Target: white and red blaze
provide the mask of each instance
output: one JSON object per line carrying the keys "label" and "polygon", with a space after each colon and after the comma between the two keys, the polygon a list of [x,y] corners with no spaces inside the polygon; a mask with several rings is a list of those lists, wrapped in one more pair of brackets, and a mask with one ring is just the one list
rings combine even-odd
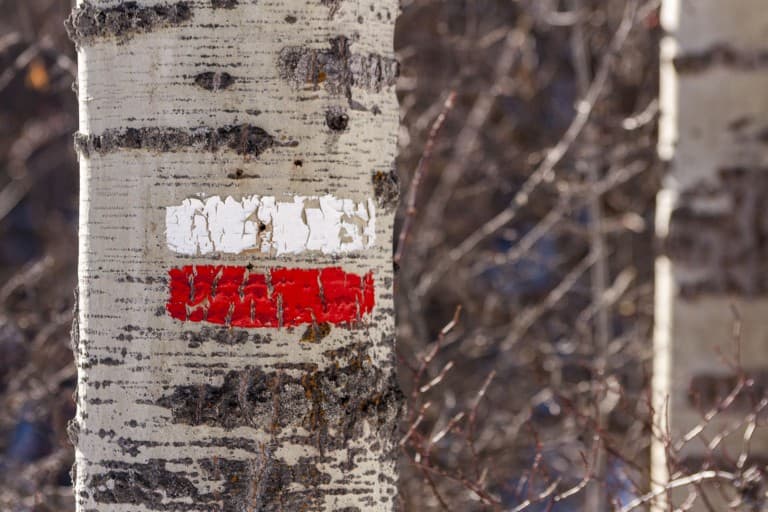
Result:
{"label": "white and red blaze", "polygon": [[[253,195],[237,200],[231,197],[188,198],[179,205],[166,207],[166,240],[169,249],[175,253],[192,256],[219,253],[237,254],[253,251],[281,256],[316,251],[325,254],[340,254],[363,250],[374,246],[376,213],[373,200],[356,201],[332,196],[294,196],[291,200],[279,201],[274,197]],[[247,328],[271,327],[278,328],[317,323],[330,323],[336,325],[353,325],[372,312],[375,300],[373,273],[360,275],[343,271],[340,267],[312,269],[275,268],[265,272],[254,272],[243,266],[207,265],[188,265],[169,270],[170,295],[166,305],[167,313],[176,320],[207,323]]]}

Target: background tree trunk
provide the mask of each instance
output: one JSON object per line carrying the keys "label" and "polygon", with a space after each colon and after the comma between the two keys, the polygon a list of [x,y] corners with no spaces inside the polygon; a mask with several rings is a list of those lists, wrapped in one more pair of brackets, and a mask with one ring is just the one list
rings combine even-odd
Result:
{"label": "background tree trunk", "polygon": [[[657,439],[653,451],[653,476],[659,488],[670,479],[671,470],[704,461],[713,462],[713,467],[746,469],[750,462],[738,459],[745,448],[743,428],[725,439],[713,454],[700,439],[711,440],[728,424],[745,416],[763,391],[768,361],[765,321],[768,314],[768,244],[768,224],[764,208],[768,194],[766,130],[768,123],[768,70],[765,59],[768,36],[768,14],[761,0],[682,2],[678,0],[665,0],[661,20],[669,36],[662,42],[662,61],[660,154],[670,165],[657,205],[657,233],[662,242],[662,252],[657,261],[655,353],[655,413],[660,435],[669,430],[677,438],[699,424],[706,425],[702,437],[682,445],[672,461],[669,444]],[[756,378],[756,385],[710,422],[702,422],[702,412],[718,406],[735,387],[743,375]],[[751,441],[752,457],[768,455],[768,432],[758,429]],[[735,309],[743,327],[739,345],[734,338]],[[718,348],[728,359],[737,359],[730,368],[716,357]],[[717,492],[708,492],[710,499],[726,509]],[[672,498],[678,507],[690,489]],[[669,505],[665,499],[658,507],[665,511]],[[707,510],[700,498],[696,505]]]}
{"label": "background tree trunk", "polygon": [[399,114],[393,87],[397,71],[392,38],[398,7],[396,0],[193,0],[182,2],[79,1],[68,27],[79,49],[80,132],[77,137],[81,168],[78,363],[78,415],[71,428],[76,445],[76,493],[79,510],[198,510],[202,511],[339,510],[393,510],[396,493],[394,440],[399,397],[393,375],[393,326],[391,244],[396,185],[392,173]]}

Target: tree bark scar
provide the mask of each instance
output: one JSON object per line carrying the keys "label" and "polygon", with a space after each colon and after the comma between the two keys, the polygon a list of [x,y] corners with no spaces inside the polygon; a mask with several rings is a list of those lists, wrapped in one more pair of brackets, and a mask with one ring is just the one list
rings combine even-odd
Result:
{"label": "tree bark scar", "polygon": [[140,149],[155,152],[173,152],[189,148],[212,152],[225,148],[232,150],[239,154],[257,157],[265,151],[276,146],[295,147],[298,142],[280,142],[263,129],[252,125],[240,125],[217,128],[198,128],[189,130],[178,128],[160,128],[150,127],[142,128],[110,129],[98,135],[93,134],[89,135],[79,133],[75,135],[75,147],[86,158],[94,154],[102,154],[129,149]]}
{"label": "tree bark scar", "polygon": [[152,6],[140,6],[136,1],[126,1],[110,7],[98,7],[86,1],[72,11],[65,23],[69,36],[78,48],[85,43],[92,43],[99,38],[114,37],[121,41],[126,41],[135,34],[148,32],[160,27],[176,26],[192,18],[192,10],[188,2],[183,1],[159,4]]}
{"label": "tree bark scar", "polygon": [[701,73],[715,67],[741,71],[753,71],[768,68],[768,49],[752,50],[737,49],[727,44],[718,44],[700,52],[692,52],[675,57],[673,63],[676,71],[681,74],[690,74]]}
{"label": "tree bark scar", "polygon": [[[93,491],[95,501],[101,504],[124,504],[143,505],[154,510],[203,510],[201,501],[205,500],[188,475],[182,472],[173,472],[166,469],[166,461],[154,459],[146,463],[130,463],[115,461],[107,461],[103,465],[108,468],[107,472],[92,474],[89,487]],[[194,504],[185,503],[191,498]]]}
{"label": "tree bark scar", "polygon": [[[157,400],[155,405],[169,409],[174,423],[196,426],[203,425],[231,430],[240,427],[250,427],[265,431],[278,432],[300,426],[325,438],[329,435],[329,429],[341,433],[335,438],[324,439],[322,446],[343,448],[348,440],[362,437],[364,420],[373,428],[388,432],[395,430],[402,396],[396,383],[379,368],[373,366],[363,354],[356,354],[343,365],[334,365],[322,370],[306,369],[299,374],[276,371],[269,372],[253,367],[227,373],[221,385],[198,385],[179,386]],[[279,410],[275,411],[274,400],[281,404]]]}
{"label": "tree bark scar", "polygon": [[394,85],[399,74],[399,66],[397,60],[373,54],[365,55],[350,53],[350,40],[342,35],[330,40],[330,49],[318,49],[294,46],[283,48],[279,56],[279,71],[282,78],[296,88],[311,86],[316,87],[322,84],[332,96],[345,96],[351,103],[353,86],[378,93],[382,88]]}
{"label": "tree bark scar", "polygon": [[[768,201],[768,174],[765,169],[728,168],[720,170],[720,183],[716,185],[702,186],[683,192],[671,217],[668,236],[663,242],[663,249],[675,264],[687,270],[677,276],[681,297],[692,298],[704,294],[732,293],[749,296],[768,295],[768,218],[764,206]],[[714,208],[709,205],[720,205]]]}
{"label": "tree bark scar", "polygon": [[211,71],[198,74],[195,78],[195,83],[204,89],[211,91],[217,91],[226,89],[235,83],[235,78],[227,72],[209,72]]}
{"label": "tree bark scar", "polygon": [[269,447],[264,447],[260,457],[248,460],[234,460],[223,458],[205,460],[200,464],[208,476],[224,482],[224,490],[220,493],[224,499],[222,512],[237,512],[248,510],[271,512],[310,510],[322,510],[327,489],[320,489],[332,482],[331,476],[317,469],[318,457],[299,457],[295,464],[289,465],[273,455],[273,450]]}
{"label": "tree bark scar", "polygon": [[[97,503],[107,505],[137,505],[160,511],[203,511],[240,512],[246,510],[273,512],[288,510],[320,510],[325,492],[319,487],[330,484],[331,476],[317,469],[317,458],[299,457],[294,464],[288,464],[274,456],[272,447],[263,446],[258,456],[245,460],[234,460],[225,458],[185,459],[172,460],[152,459],[145,463],[134,463],[115,461],[108,461],[102,464],[107,470],[92,475],[89,480],[89,488],[93,490],[93,498]],[[202,474],[168,469],[168,464],[189,465],[196,461],[202,469]],[[218,483],[222,490],[211,492],[200,492],[199,487],[202,482]]]}
{"label": "tree bark scar", "polygon": [[372,174],[372,181],[374,192],[378,205],[387,210],[391,211],[397,208],[400,195],[399,179],[395,170],[392,169],[388,171],[377,171]]}

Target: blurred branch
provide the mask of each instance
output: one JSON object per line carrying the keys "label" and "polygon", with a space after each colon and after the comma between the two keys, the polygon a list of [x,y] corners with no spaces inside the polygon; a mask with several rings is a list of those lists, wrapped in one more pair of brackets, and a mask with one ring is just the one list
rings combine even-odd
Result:
{"label": "blurred branch", "polygon": [[568,151],[588,122],[595,104],[601,95],[610,75],[616,55],[623,46],[636,21],[638,0],[629,0],[622,20],[612,39],[608,49],[601,62],[597,72],[584,98],[578,103],[576,116],[556,146],[549,151],[543,161],[529,177],[517,193],[509,206],[478,229],[457,246],[451,250],[434,265],[432,270],[424,275],[416,286],[416,295],[422,296],[457,262],[461,260],[481,242],[515,218],[519,209],[527,203],[531,195],[541,183],[554,181],[555,176],[554,169]]}
{"label": "blurred branch", "polygon": [[[580,208],[590,201],[589,191],[579,187],[564,187],[560,199],[555,207],[549,211],[545,217],[530,230],[508,251],[504,254],[495,255],[479,262],[470,272],[471,277],[475,277],[488,270],[489,265],[499,266],[508,264],[518,260],[526,254],[570,211]],[[638,161],[610,172],[607,176],[594,185],[591,191],[596,195],[601,196],[618,186],[625,183],[647,169],[644,162]]]}
{"label": "blurred branch", "polygon": [[8,86],[16,75],[22,70],[27,67],[32,60],[40,54],[41,48],[40,44],[34,43],[18,55],[13,64],[5,69],[0,75],[0,94]]}
{"label": "blurred branch", "polygon": [[403,226],[399,235],[396,251],[394,257],[394,264],[399,264],[409,236],[413,219],[417,212],[416,203],[421,183],[424,176],[428,169],[436,141],[448,114],[454,105],[456,95],[456,91],[450,91],[443,105],[442,110],[433,123],[422,154],[410,184],[406,207],[406,212]]}
{"label": "blurred branch", "polygon": [[452,194],[456,184],[467,166],[470,158],[476,150],[482,129],[485,124],[500,91],[500,85],[510,74],[516,61],[516,57],[525,41],[525,36],[518,29],[509,29],[495,67],[490,91],[477,97],[469,112],[461,130],[456,137],[455,150],[453,156],[442,171],[438,181],[429,198],[425,201],[426,207],[424,213],[424,225],[430,229],[428,242],[425,246],[432,246],[436,243],[440,232],[437,228]]}
{"label": "blurred branch", "polygon": [[736,475],[731,472],[710,470],[708,471],[702,471],[698,473],[670,481],[659,490],[645,494],[633,500],[619,510],[619,512],[629,512],[653,501],[653,500],[674,489],[713,480],[718,480],[735,481]]}
{"label": "blurred branch", "polygon": [[13,142],[8,155],[8,171],[11,181],[0,190],[0,222],[18,205],[38,180],[48,172],[55,168],[53,165],[45,165],[42,172],[30,173],[27,164],[28,160],[37,152],[57,138],[70,134],[73,122],[70,113],[57,113],[48,118],[41,121],[31,122],[26,125],[21,135]]}
{"label": "blurred branch", "polygon": [[591,252],[576,265],[571,270],[547,296],[543,301],[537,304],[526,308],[518,314],[517,314],[506,338],[499,344],[499,351],[507,351],[513,349],[521,338],[535,322],[539,318],[561,300],[564,295],[576,284],[581,276],[597,261],[598,257],[597,253]]}

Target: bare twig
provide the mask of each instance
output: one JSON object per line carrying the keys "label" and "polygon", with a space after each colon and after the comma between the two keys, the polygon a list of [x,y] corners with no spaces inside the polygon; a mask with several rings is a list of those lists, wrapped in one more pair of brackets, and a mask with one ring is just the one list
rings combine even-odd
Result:
{"label": "bare twig", "polygon": [[480,243],[515,218],[520,208],[527,203],[531,195],[542,183],[551,181],[555,178],[554,169],[574,143],[588,122],[593,109],[607,82],[617,53],[622,47],[634,25],[637,9],[637,0],[629,0],[624,16],[599,67],[594,79],[587,93],[577,106],[577,113],[567,130],[555,147],[548,151],[544,159],[521,187],[508,207],[499,213],[475,231],[434,265],[433,270],[423,275],[416,288],[417,295],[423,296],[437,280],[441,279],[452,265],[462,259]]}
{"label": "bare twig", "polygon": [[619,510],[619,512],[628,512],[648,503],[671,490],[708,481],[717,480],[733,481],[737,478],[734,473],[723,471],[710,470],[708,471],[702,471],[698,473],[673,480],[664,485],[662,489],[647,493],[633,500]]}
{"label": "bare twig", "polygon": [[400,262],[410,233],[413,220],[417,212],[416,205],[418,194],[422,180],[428,169],[436,141],[446,119],[448,114],[452,109],[455,103],[456,91],[450,91],[443,105],[443,108],[435,120],[431,128],[422,154],[410,185],[406,206],[406,211],[403,226],[400,232],[396,251],[393,259],[395,264],[399,264]]}
{"label": "bare twig", "polygon": [[428,201],[425,213],[425,224],[434,228],[443,214],[456,184],[467,166],[470,158],[476,149],[481,131],[484,126],[499,93],[499,84],[507,78],[514,65],[521,46],[525,43],[525,39],[520,31],[511,28],[507,33],[503,49],[496,63],[493,80],[490,91],[477,97],[462,129],[456,138],[456,148],[454,156],[440,174],[440,178]]}

